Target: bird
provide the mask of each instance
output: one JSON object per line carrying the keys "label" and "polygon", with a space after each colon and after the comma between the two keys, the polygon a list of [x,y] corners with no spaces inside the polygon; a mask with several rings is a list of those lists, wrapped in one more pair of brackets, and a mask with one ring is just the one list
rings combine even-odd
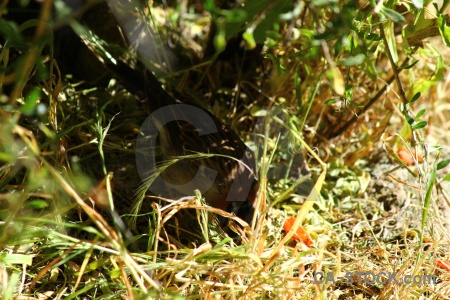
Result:
{"label": "bird", "polygon": [[[136,148],[140,145],[142,149],[147,149],[143,155],[136,154],[137,167],[140,174],[145,173],[144,177],[150,176],[148,171],[156,171],[155,156],[150,147],[143,146],[158,144],[162,154],[159,162],[171,162],[160,173],[159,183],[164,185],[163,191],[176,192],[189,196],[193,196],[195,190],[200,190],[209,205],[226,211],[235,215],[251,225],[256,209],[256,201],[259,194],[260,185],[256,175],[256,165],[254,155],[237,134],[229,127],[207,110],[195,104],[188,99],[173,96],[164,89],[159,81],[151,71],[145,68],[143,71],[120,60],[104,60],[104,65],[125,89],[140,100],[151,117],[144,122],[157,131],[157,140],[142,125]],[[148,154],[149,150],[153,156],[148,164]],[[224,225],[223,217],[219,222]]]}

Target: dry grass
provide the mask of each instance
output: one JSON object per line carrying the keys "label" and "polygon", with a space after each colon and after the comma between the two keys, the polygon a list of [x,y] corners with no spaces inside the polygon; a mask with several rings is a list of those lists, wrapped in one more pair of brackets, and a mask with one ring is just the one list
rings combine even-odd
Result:
{"label": "dry grass", "polygon": [[[234,216],[206,205],[200,195],[178,199],[166,199],[148,195],[137,210],[132,210],[140,182],[135,165],[135,140],[140,126],[147,116],[140,103],[107,76],[90,86],[60,74],[58,61],[51,62],[42,50],[51,47],[52,41],[45,38],[42,25],[37,25],[30,41],[43,46],[25,51],[13,44],[2,45],[0,60],[7,70],[0,78],[2,86],[0,116],[0,250],[0,293],[3,299],[381,299],[450,299],[450,267],[444,267],[450,260],[450,233],[449,168],[442,162],[449,158],[449,70],[450,52],[439,37],[425,39],[422,47],[403,54],[401,39],[391,21],[383,21],[387,35],[385,43],[365,41],[374,51],[366,53],[374,68],[367,62],[349,66],[342,63],[349,53],[334,54],[337,39],[323,39],[317,56],[309,47],[312,31],[331,30],[325,26],[334,13],[326,8],[298,5],[301,12],[293,23],[279,21],[279,33],[286,37],[297,25],[304,30],[298,39],[272,39],[265,45],[266,59],[254,60],[247,69],[234,58],[213,64],[195,59],[206,42],[205,33],[199,29],[209,14],[205,11],[186,10],[182,16],[183,7],[152,10],[154,19],[161,27],[167,17],[181,16],[174,30],[186,56],[197,64],[176,72],[174,81],[166,80],[166,88],[209,105],[212,111],[240,134],[257,156],[261,186],[257,217],[249,225]],[[358,274],[374,274],[384,281],[394,272],[397,280],[433,277],[437,281],[418,284],[391,282],[371,284],[358,279]],[[424,158],[407,166],[396,156],[400,148],[413,149]],[[301,225],[313,239],[313,248],[293,239],[295,229]],[[410,105],[409,115],[414,116],[425,107],[426,113],[409,125],[404,104],[420,91],[420,99]],[[398,56],[397,63],[418,61],[412,68],[394,71],[389,56]],[[228,236],[215,221],[217,215],[229,218],[229,225],[235,237]],[[282,229],[287,216],[296,216],[296,223],[287,234]],[[428,122],[424,128],[410,129],[423,119]],[[39,75],[40,66],[46,66],[49,76]],[[394,41],[399,51],[385,46]],[[319,283],[316,274],[323,274],[325,281]],[[351,85],[352,95],[342,93]],[[362,104],[369,108],[361,110],[356,103]],[[332,106],[324,104],[334,98]],[[341,129],[350,122],[349,130]],[[372,30],[380,35],[380,27]],[[398,84],[406,91],[401,94]]]}

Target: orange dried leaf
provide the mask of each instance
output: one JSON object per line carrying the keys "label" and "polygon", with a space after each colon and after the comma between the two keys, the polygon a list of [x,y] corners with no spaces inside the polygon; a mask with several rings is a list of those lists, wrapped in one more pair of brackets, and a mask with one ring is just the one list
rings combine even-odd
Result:
{"label": "orange dried leaf", "polygon": [[[414,159],[416,156],[416,154],[414,150],[411,150],[411,152],[413,156],[411,156],[408,150],[404,149],[399,149],[397,153],[397,154],[401,160],[405,162],[408,166],[414,165]],[[423,161],[423,157],[420,153],[417,155],[417,159],[419,163],[422,163]]]}
{"label": "orange dried leaf", "polygon": [[437,266],[450,272],[450,261],[438,259],[436,262],[436,264]]}
{"label": "orange dried leaf", "polygon": [[433,243],[433,239],[432,239],[428,237],[424,237],[423,240],[424,243]]}
{"label": "orange dried leaf", "polygon": [[[313,246],[313,242],[307,231],[302,227],[300,225],[296,232],[293,236],[292,238],[297,241],[302,241],[306,246],[311,247]],[[285,220],[285,222],[283,228],[286,234],[287,233],[291,230],[291,229],[296,219],[295,217],[290,217]]]}

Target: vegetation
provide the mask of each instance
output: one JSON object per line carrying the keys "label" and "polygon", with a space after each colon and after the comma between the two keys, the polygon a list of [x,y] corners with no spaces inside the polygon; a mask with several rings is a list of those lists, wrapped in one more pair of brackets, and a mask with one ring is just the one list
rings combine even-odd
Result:
{"label": "vegetation", "polygon": [[[448,1],[297,1],[285,0],[211,1],[111,1],[112,14],[103,1],[88,1],[83,6],[70,8],[61,0],[0,2],[0,132],[0,292],[3,299],[147,299],[400,299],[448,299],[450,294],[450,228],[449,169],[450,117],[449,94],[450,28],[447,24]],[[122,60],[139,69],[142,63],[156,74],[167,90],[181,99],[189,99],[206,108],[236,131],[256,154],[261,185],[257,217],[247,227],[225,212],[207,206],[200,195],[182,201],[140,194],[142,181],[136,171],[135,144],[140,127],[147,117],[141,103],[119,85],[98,60]],[[229,230],[223,231],[215,220],[215,215],[230,216]],[[414,279],[414,284],[396,282],[401,280]],[[373,273],[381,281],[369,282]]]}

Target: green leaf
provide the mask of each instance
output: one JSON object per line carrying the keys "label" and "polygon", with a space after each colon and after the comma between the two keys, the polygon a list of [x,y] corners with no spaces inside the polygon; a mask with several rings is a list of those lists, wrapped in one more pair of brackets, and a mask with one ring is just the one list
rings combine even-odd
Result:
{"label": "green leaf", "polygon": [[425,14],[424,10],[421,10],[416,14],[414,22],[410,22],[404,29],[404,33],[405,37],[409,39],[410,38],[416,36],[414,39],[415,40],[421,41],[424,37],[420,36],[422,30],[434,26],[434,20],[429,19],[425,18]]}
{"label": "green leaf", "polygon": [[354,98],[353,97],[353,86],[351,85],[347,85],[345,88],[344,97],[350,99]]}
{"label": "green leaf", "polygon": [[10,162],[14,162],[12,161],[16,158],[12,155],[7,153],[4,153],[0,152],[0,162],[5,162],[9,163]]}
{"label": "green leaf", "polygon": [[355,101],[351,101],[351,104],[359,108],[364,108],[364,105],[356,102]]}
{"label": "green leaf", "polygon": [[241,9],[230,10],[226,15],[226,18],[227,22],[234,23],[240,23],[245,22],[246,19],[248,14],[247,13],[247,12]]}
{"label": "green leaf", "polygon": [[266,36],[273,39],[274,40],[278,41],[282,41],[283,40],[283,36],[277,32],[273,30],[269,30],[266,32]]}
{"label": "green leaf", "polygon": [[450,174],[448,174],[441,180],[444,181],[450,181]]}
{"label": "green leaf", "polygon": [[391,9],[384,6],[383,6],[381,10],[381,11],[386,17],[394,22],[399,23],[403,23],[405,20],[405,18],[399,13],[394,10]]}
{"label": "green leaf", "polygon": [[418,100],[421,95],[420,91],[419,93],[418,91],[412,98],[410,101],[410,103],[412,103]]}
{"label": "green leaf", "polygon": [[363,34],[361,33],[359,33],[358,36],[367,40],[372,41],[381,41],[382,39],[378,34],[370,33],[372,32],[368,32]]}
{"label": "green leaf", "polygon": [[29,265],[29,267],[32,263],[32,257],[28,255],[18,254],[3,254],[2,256],[1,254],[0,260],[2,263],[9,264],[22,264]]}
{"label": "green leaf", "polygon": [[406,69],[410,69],[416,65],[419,61],[420,60],[416,60],[416,61],[404,67],[400,68],[400,69],[404,70]]}
{"label": "green leaf", "polygon": [[398,35],[394,32],[394,22],[389,22],[386,27],[386,35],[388,47],[387,51],[390,51],[391,56],[395,63],[396,63],[400,60],[399,59],[398,55],[400,51],[397,50],[397,41],[395,37]]}
{"label": "green leaf", "polygon": [[326,100],[325,103],[327,105],[331,105],[336,103],[339,101],[336,99],[328,99],[330,100]]}
{"label": "green leaf", "polygon": [[444,42],[447,47],[450,47],[450,27],[448,26],[447,26],[445,17],[443,15],[439,15],[439,16],[437,19],[437,20],[439,31]]}
{"label": "green leaf", "polygon": [[254,49],[256,47],[256,43],[252,32],[246,31],[248,32],[243,33],[243,38],[247,43],[249,49]]}
{"label": "green leaf", "polygon": [[412,135],[412,130],[410,124],[408,124],[404,123],[399,133],[401,137],[405,140],[409,140]]}
{"label": "green leaf", "polygon": [[366,56],[365,60],[366,66],[366,70],[367,74],[371,80],[375,82],[378,78],[378,74],[375,65],[371,59],[367,56]]}
{"label": "green leaf", "polygon": [[437,170],[443,169],[443,168],[447,167],[450,163],[450,159],[448,159],[440,161],[437,165]]}
{"label": "green leaf", "polygon": [[316,33],[312,30],[308,29],[299,29],[300,36],[301,35],[303,35],[308,38],[313,38],[315,34]]}
{"label": "green leaf", "polygon": [[21,111],[23,114],[28,116],[32,114],[36,105],[38,100],[39,100],[40,94],[40,90],[37,88],[33,88],[28,94],[25,99],[25,106],[24,104],[21,108]]}
{"label": "green leaf", "polygon": [[43,200],[33,200],[26,203],[26,205],[27,207],[35,209],[43,209],[49,207],[49,205],[47,201]]}
{"label": "green leaf", "polygon": [[417,114],[415,118],[417,119],[424,115],[424,114],[426,111],[426,109],[421,109],[423,110],[420,110]]}
{"label": "green leaf", "polygon": [[225,28],[223,18],[221,20],[220,17],[217,21],[217,32],[215,37],[214,38],[214,45],[217,52],[221,52],[226,46],[226,39]]}
{"label": "green leaf", "polygon": [[410,116],[411,115],[405,114],[405,117],[407,121],[409,124],[410,125],[412,125],[414,123],[414,119]]}
{"label": "green leaf", "polygon": [[15,47],[23,47],[26,45],[25,41],[23,37],[20,33],[20,31],[16,24],[13,22],[2,20],[0,20],[0,36],[3,37],[4,41],[4,46]]}
{"label": "green leaf", "polygon": [[281,74],[281,72],[288,73],[289,73],[289,70],[280,63],[282,62],[279,62],[277,70],[278,75],[279,74]]}
{"label": "green leaf", "polygon": [[424,128],[427,124],[427,121],[421,121],[411,126],[414,129],[420,129]]}

